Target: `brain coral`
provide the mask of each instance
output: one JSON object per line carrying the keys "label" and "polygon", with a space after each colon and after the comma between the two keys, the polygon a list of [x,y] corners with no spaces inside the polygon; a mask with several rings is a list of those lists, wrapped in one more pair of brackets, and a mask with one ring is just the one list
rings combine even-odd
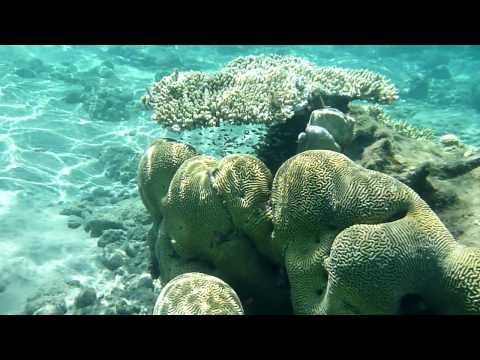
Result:
{"label": "brain coral", "polygon": [[221,122],[236,123],[262,123],[266,124],[281,123],[293,117],[296,112],[306,108],[309,103],[318,103],[320,97],[326,100],[333,98],[343,99],[347,102],[356,99],[370,100],[380,103],[391,103],[397,99],[397,89],[383,76],[367,70],[354,70],[331,67],[319,67],[301,58],[289,56],[277,56],[250,56],[240,57],[232,61],[219,71],[213,73],[193,72],[175,72],[155,83],[142,99],[145,104],[152,107],[154,111],[153,118],[158,123],[178,129],[187,129],[204,126],[215,126]]}
{"label": "brain coral", "polygon": [[191,146],[177,142],[171,139],[160,139],[153,142],[147,149],[140,160],[137,179],[140,196],[145,207],[152,217],[154,223],[147,237],[147,242],[150,249],[151,259],[151,271],[154,276],[158,276],[159,266],[157,259],[154,255],[158,249],[155,249],[156,243],[156,237],[162,216],[162,201],[167,192],[171,180],[175,172],[185,160],[197,155],[196,151]]}
{"label": "brain coral", "polygon": [[[171,248],[176,256],[191,265],[196,261],[208,265],[212,269],[206,273],[218,274],[238,292],[242,299],[252,299],[262,306],[268,306],[272,310],[283,307],[288,301],[288,290],[278,285],[278,274],[268,260],[270,246],[269,242],[272,226],[268,212],[267,205],[270,194],[269,190],[272,179],[270,172],[261,161],[250,155],[231,155],[220,160],[216,160],[207,156],[199,155],[185,161],[176,172],[170,184],[162,210],[164,217],[162,225],[170,239]],[[158,259],[160,263],[169,259]]]}
{"label": "brain coral", "polygon": [[196,272],[183,274],[174,278],[164,286],[156,302],[153,313],[155,315],[243,315],[244,312],[240,300],[235,292],[230,286],[220,279],[206,274]]}
{"label": "brain coral", "polygon": [[367,314],[385,314],[414,312],[453,313],[480,313],[480,249],[467,248],[458,244],[426,203],[410,188],[387,175],[364,169],[340,153],[323,150],[305,151],[288,160],[280,167],[273,182],[272,201],[274,232],[272,236],[274,255],[277,261],[284,261],[290,282],[293,307],[296,314],[337,314],[344,313]]}
{"label": "brain coral", "polygon": [[155,141],[147,148],[140,161],[138,171],[138,187],[141,198],[145,206],[156,222],[161,218],[161,200],[166,194],[171,180],[176,171],[185,160],[194,156],[198,155],[193,147],[175,141],[171,139],[160,139]]}

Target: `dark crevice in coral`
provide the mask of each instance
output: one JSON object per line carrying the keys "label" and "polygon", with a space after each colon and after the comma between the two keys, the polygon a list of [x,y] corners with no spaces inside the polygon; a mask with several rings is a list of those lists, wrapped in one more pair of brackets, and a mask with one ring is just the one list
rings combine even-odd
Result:
{"label": "dark crevice in coral", "polygon": [[284,122],[270,126],[259,143],[255,148],[255,153],[258,158],[264,162],[274,175],[278,169],[284,162],[297,153],[297,143],[298,135],[305,130],[311,114],[314,110],[326,107],[331,107],[347,113],[349,109],[349,103],[351,99],[349,97],[335,96],[325,96],[314,92],[309,100],[308,106],[303,110],[298,112],[291,118]]}
{"label": "dark crevice in coral", "polygon": [[224,243],[232,240],[239,237],[240,236],[244,237],[244,235],[239,235],[236,230],[232,230],[227,233],[223,233],[215,231],[214,232],[215,237],[211,243],[209,248],[214,248]]}
{"label": "dark crevice in coral", "polygon": [[267,131],[260,142],[255,149],[256,155],[270,170],[274,174],[285,161],[296,154],[297,146],[297,140],[298,136],[305,128],[309,119],[310,112],[304,111],[289,119],[283,123],[272,125]]}
{"label": "dark crevice in coral", "polygon": [[349,104],[352,99],[351,97],[335,95],[329,95],[323,94],[320,89],[315,89],[311,94],[308,100],[308,106],[313,112],[313,109],[317,109],[325,107],[332,107],[337,109],[345,113],[348,111]]}
{"label": "dark crevice in coral", "polygon": [[352,142],[349,146],[344,149],[344,154],[354,161],[360,160],[362,158],[364,150],[369,146],[373,144],[376,140],[374,133],[378,128],[373,125],[365,128],[358,128],[354,130],[354,136]]}
{"label": "dark crevice in coral", "polygon": [[393,214],[383,222],[381,223],[388,223],[396,221],[402,219],[407,215],[408,211],[408,209],[403,209],[398,212],[394,214]]}
{"label": "dark crevice in coral", "polygon": [[436,313],[431,307],[427,305],[424,299],[420,295],[416,294],[405,294],[400,301],[400,305],[399,307],[398,314],[403,315],[428,315]]}
{"label": "dark crevice in coral", "polygon": [[157,278],[161,275],[160,274],[159,266],[157,258],[156,258],[154,249],[156,240],[158,235],[159,227],[159,222],[154,222],[147,235],[147,242],[149,249],[150,258],[149,271],[152,277],[153,278]]}
{"label": "dark crevice in coral", "polygon": [[428,179],[432,166],[430,162],[425,162],[420,165],[411,171],[395,176],[399,180],[414,190],[426,202],[431,205],[434,201],[437,192]]}

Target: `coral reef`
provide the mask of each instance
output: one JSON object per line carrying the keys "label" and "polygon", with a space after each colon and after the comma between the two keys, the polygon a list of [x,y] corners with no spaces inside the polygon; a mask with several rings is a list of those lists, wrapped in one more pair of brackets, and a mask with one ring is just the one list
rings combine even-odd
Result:
{"label": "coral reef", "polygon": [[156,302],[153,313],[155,315],[243,315],[244,313],[239,297],[229,285],[220,279],[203,273],[188,273],[177,276],[167,283],[163,288]]}
{"label": "coral reef", "polygon": [[[286,284],[279,287],[277,282],[282,268],[287,273],[294,312],[298,314],[367,313],[478,313],[480,305],[476,299],[480,285],[476,276],[480,260],[477,250],[459,245],[426,203],[407,186],[387,175],[365,169],[343,155],[329,151],[306,151],[290,159],[281,166],[273,182],[270,214],[269,205],[271,174],[262,162],[249,155],[232,155],[219,160],[199,155],[186,159],[173,176],[162,204],[163,220],[157,230],[155,256],[159,262],[161,278],[164,283],[179,275],[191,272],[200,272],[218,277],[232,286],[244,302],[247,313],[263,313],[285,296]],[[377,130],[373,132],[381,137],[363,151],[368,158],[379,151],[389,164],[389,156],[396,156],[387,134]],[[411,175],[410,182],[424,183],[430,172],[441,172],[450,166],[438,167],[434,171],[427,164]],[[465,164],[477,164],[475,160],[464,160]],[[475,165],[465,165],[467,173]],[[367,281],[372,278],[377,279],[372,286]],[[399,278],[392,278],[392,274],[404,274]]]}
{"label": "coral reef", "polygon": [[[464,152],[474,153],[460,144],[451,150],[440,143],[403,131],[387,122],[384,113],[366,105],[349,106],[349,115],[332,112],[344,119],[348,116],[350,125],[336,135],[348,144],[345,149],[346,156],[328,151],[307,151],[300,153],[311,160],[294,157],[286,161],[276,174],[270,195],[271,174],[261,161],[250,155],[232,155],[219,160],[201,154],[185,160],[171,176],[167,193],[163,185],[160,223],[153,227],[149,236],[154,239],[153,256],[157,262],[161,279],[165,283],[179,275],[198,271],[224,280],[237,291],[247,314],[266,313],[288,313],[289,291],[294,313],[475,313],[480,311],[476,298],[479,285],[476,277],[478,257],[476,250],[458,244],[426,202],[436,210],[449,209],[459,201],[457,193],[437,182],[447,179],[469,176],[479,166],[477,156],[464,157]],[[369,270],[370,278],[377,276],[382,287],[364,285],[362,276],[351,281],[349,273],[361,274],[363,269]],[[391,280],[389,271],[375,276],[375,272],[393,266],[398,274],[409,264],[418,264],[406,270],[404,278]],[[359,256],[353,260],[347,256],[353,248]],[[396,178],[363,168],[359,165],[390,174]],[[471,270],[473,278],[464,278],[462,274]],[[371,258],[385,259],[386,263],[371,262]],[[149,197],[155,197],[155,187],[151,186]],[[421,257],[426,257],[431,262],[422,263]],[[364,288],[369,290],[370,297],[365,297]],[[404,184],[411,186],[418,194]]]}
{"label": "coral reef", "polygon": [[[437,139],[430,136],[425,137],[425,131],[421,129],[406,131],[385,122],[385,114],[371,106],[351,106],[349,114],[356,119],[353,141],[346,149],[345,154],[353,160],[366,168],[383,172],[392,176],[409,186],[421,196],[457,236],[457,231],[452,229],[457,227],[449,218],[442,215],[442,211],[454,205],[458,207],[458,201],[462,194],[461,189],[453,187],[444,179],[452,179],[458,177],[464,177],[460,181],[466,181],[470,184],[475,176],[473,171],[478,167],[478,154],[475,148],[460,143],[454,146],[445,146]],[[466,208],[474,208],[469,201],[462,204]],[[462,226],[472,227],[463,222]]]}
{"label": "coral reef", "polygon": [[158,123],[176,130],[191,129],[206,126],[218,126],[222,124],[257,124],[268,125],[266,132],[257,146],[256,154],[269,168],[273,173],[288,158],[296,153],[295,142],[299,133],[304,131],[311,112],[325,106],[330,106],[345,112],[350,102],[357,99],[389,104],[397,99],[397,89],[383,76],[367,70],[354,70],[331,67],[318,67],[303,59],[290,56],[261,56],[238,57],[219,71],[213,73],[191,72],[175,72],[155,83],[142,99],[145,106],[154,110],[153,118]]}
{"label": "coral reef", "polygon": [[[299,225],[298,235],[305,239],[305,245],[281,250],[282,229],[272,211],[272,175],[296,153],[323,147],[343,153],[361,167],[386,173],[412,189],[435,213],[458,243],[441,259],[425,246],[432,233],[417,223],[424,218],[432,224],[430,211],[409,211],[374,224],[356,224],[346,227],[329,224],[318,240],[333,244],[318,250],[328,256],[319,283],[325,286],[323,296],[332,295],[319,306],[322,313],[448,313],[472,311],[461,292],[478,288],[455,278],[457,273],[478,274],[476,249],[480,247],[480,152],[466,144],[479,144],[478,112],[480,95],[477,76],[478,56],[457,48],[438,47],[433,53],[424,47],[306,47],[252,46],[224,47],[44,46],[24,48],[20,53],[13,46],[1,49],[6,60],[2,66],[2,137],[0,147],[4,162],[3,191],[0,212],[4,212],[4,264],[0,279],[0,306],[4,312],[20,312],[28,296],[39,288],[45,290],[29,298],[24,311],[30,314],[151,314],[162,285],[188,272],[203,272],[229,284],[244,304],[245,313],[293,313],[289,290],[295,289],[298,307],[299,290],[288,282],[301,267],[285,268],[285,251],[307,268],[316,262],[309,258],[308,226]],[[371,73],[381,87],[375,87],[360,70],[328,71],[298,58],[260,55],[268,52],[285,55],[298,55],[319,64],[372,69],[392,79],[407,99],[386,107],[358,105],[357,99],[389,104],[378,90],[389,83]],[[411,254],[437,260],[443,271],[430,270],[432,290],[426,294],[410,287],[403,262],[419,274],[428,272],[412,260]],[[187,110],[172,120],[182,125],[159,123],[182,131],[178,133],[144,120],[147,115],[136,101],[150,81],[157,82],[143,101],[156,112],[192,109],[193,123]],[[354,118],[354,126],[336,132],[313,115],[330,111],[344,114],[333,119]],[[134,182],[140,157],[151,137],[170,136],[196,149],[164,139],[143,156],[139,190]],[[372,277],[389,291],[375,303],[361,291],[383,294],[361,282]],[[322,205],[304,194],[311,190],[316,197],[320,189],[298,183],[302,205]],[[32,203],[45,214],[42,226],[35,226]],[[183,170],[184,179],[172,182],[182,163],[200,167]],[[386,267],[373,261],[386,254],[395,257]],[[391,234],[415,239],[416,248],[407,241],[396,241]],[[254,154],[259,162],[247,157],[224,157],[230,154]],[[240,58],[217,70],[233,58],[248,53],[259,56]],[[444,283],[461,284],[453,295]],[[176,147],[186,152],[177,158],[170,151]],[[349,184],[355,189],[364,183],[355,179]],[[277,211],[283,199],[279,196],[273,207]],[[387,298],[401,286],[397,299]],[[385,252],[377,253],[372,237]],[[417,286],[421,288],[426,277],[419,276]],[[191,158],[208,154],[195,164]],[[387,277],[395,270],[401,279]],[[387,52],[390,57],[378,58],[379,52]],[[21,198],[25,206],[11,205]],[[65,217],[53,217],[62,209]],[[321,225],[329,213],[315,223]],[[355,73],[364,80],[352,80]],[[207,216],[211,206],[215,217]],[[420,202],[411,200],[414,209]],[[352,200],[352,212],[358,204]]]}
{"label": "coral reef", "polygon": [[372,313],[385,314],[409,312],[460,313],[480,313],[480,249],[470,248],[458,244],[428,205],[412,190],[400,182],[385,174],[364,169],[342,154],[324,150],[314,150],[302,153],[290,159],[281,166],[274,179],[272,193],[272,203],[274,226],[273,242],[275,255],[279,260],[284,259],[289,279],[294,310],[298,314],[337,314],[344,313],[363,314]]}
{"label": "coral reef", "polygon": [[[231,155],[219,160],[197,154],[191,147],[166,139],[156,140],[147,150],[139,165],[139,190],[143,203],[154,219],[154,223],[147,237],[151,255],[152,275],[159,276],[164,283],[183,273],[190,272],[201,272],[220,277],[236,288],[242,299],[246,300],[248,311],[277,311],[289,306],[287,289],[276,285],[278,277],[272,265],[266,259],[270,256],[268,242],[272,226],[267,213],[267,202],[269,198],[272,175],[262,162],[250,155]],[[268,306],[273,298],[276,305]]]}

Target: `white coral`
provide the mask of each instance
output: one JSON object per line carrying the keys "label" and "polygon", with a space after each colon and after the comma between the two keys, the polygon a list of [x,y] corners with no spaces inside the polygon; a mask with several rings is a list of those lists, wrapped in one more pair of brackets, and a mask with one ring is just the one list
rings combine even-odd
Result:
{"label": "white coral", "polygon": [[390,103],[397,99],[397,89],[381,75],[365,70],[351,70],[332,67],[318,67],[302,58],[287,56],[247,56],[237,58],[216,73],[205,73],[193,71],[179,73],[179,71],[165,77],[153,85],[148,95],[142,99],[154,108],[153,120],[168,126],[178,125],[181,129],[216,125],[222,121],[234,123],[276,123],[285,121],[307,106],[309,97],[314,90],[322,96],[340,96],[351,100],[360,99],[375,101],[381,103]]}

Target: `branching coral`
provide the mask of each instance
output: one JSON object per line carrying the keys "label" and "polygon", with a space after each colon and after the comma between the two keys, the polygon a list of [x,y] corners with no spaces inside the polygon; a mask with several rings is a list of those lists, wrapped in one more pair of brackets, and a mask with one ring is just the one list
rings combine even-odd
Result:
{"label": "branching coral", "polygon": [[434,139],[434,134],[432,129],[426,128],[416,127],[411,125],[406,121],[401,121],[395,120],[388,116],[380,106],[376,105],[367,106],[368,114],[374,117],[374,118],[388,127],[396,131],[401,134],[414,139],[424,139],[429,140]]}
{"label": "branching coral", "polygon": [[274,179],[272,195],[274,230],[273,239],[274,253],[277,261],[284,261],[289,278],[294,311],[298,314],[376,313],[384,314],[411,312],[458,313],[480,313],[480,250],[459,245],[424,201],[410,188],[387,175],[364,169],[343,155],[332,151],[313,150],[304,152],[290,159],[281,166]]}
{"label": "branching coral", "polygon": [[328,106],[332,100],[344,104],[356,99],[370,100],[381,103],[391,103],[397,99],[397,89],[383,76],[367,70],[352,70],[333,67],[318,67],[303,59],[290,56],[246,56],[237,58],[216,73],[188,72],[175,72],[155,83],[142,100],[147,105],[153,107],[154,111],[153,119],[161,124],[179,129],[190,129],[196,127],[217,125],[221,122],[236,123],[262,123],[269,124],[282,123],[291,118],[299,111],[323,99]]}
{"label": "branching coral", "polygon": [[187,273],[176,277],[166,284],[163,288],[156,302],[153,313],[155,315],[243,315],[244,312],[240,300],[235,292],[227,283],[216,277],[201,273]]}

